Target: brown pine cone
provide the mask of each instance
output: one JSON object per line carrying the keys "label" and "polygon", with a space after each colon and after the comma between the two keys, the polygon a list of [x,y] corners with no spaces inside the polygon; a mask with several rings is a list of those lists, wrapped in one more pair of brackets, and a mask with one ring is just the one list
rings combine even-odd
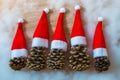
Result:
{"label": "brown pine cone", "polygon": [[96,57],[95,60],[95,65],[94,63],[95,70],[99,72],[106,71],[109,69],[110,63],[110,62],[107,56],[103,56],[99,57]]}
{"label": "brown pine cone", "polygon": [[46,48],[44,47],[33,47],[31,50],[31,52],[29,56],[28,54],[27,63],[26,67],[31,70],[38,71],[43,70],[41,69],[45,68],[45,54],[44,56]]}
{"label": "brown pine cone", "polygon": [[10,67],[14,70],[20,70],[26,66],[26,58],[24,57],[18,57],[20,58],[16,58],[10,59],[9,64]]}
{"label": "brown pine cone", "polygon": [[63,50],[59,49],[54,49],[50,51],[50,54],[48,54],[47,61],[47,68],[51,70],[59,70],[64,68],[65,64],[65,54],[64,56],[65,52]]}
{"label": "brown pine cone", "polygon": [[74,70],[81,71],[82,71],[86,70],[90,68],[90,56],[88,54],[87,49],[85,45],[77,45],[72,47],[71,47],[69,59],[69,67]]}

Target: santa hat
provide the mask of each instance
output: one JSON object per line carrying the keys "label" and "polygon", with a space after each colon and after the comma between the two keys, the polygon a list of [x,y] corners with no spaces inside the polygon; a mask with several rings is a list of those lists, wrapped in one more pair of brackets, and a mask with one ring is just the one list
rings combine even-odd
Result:
{"label": "santa hat", "polygon": [[48,43],[49,33],[49,29],[47,21],[47,14],[49,11],[49,9],[47,8],[45,8],[42,13],[42,15],[39,21],[33,36],[32,47],[35,47],[40,46],[48,48]]}
{"label": "santa hat", "polygon": [[71,44],[72,46],[81,44],[85,44],[86,45],[87,44],[86,41],[85,33],[82,25],[80,14],[80,7],[81,6],[77,5],[75,7],[76,12],[73,26],[71,36]]}
{"label": "santa hat", "polygon": [[107,56],[106,44],[105,41],[103,32],[102,27],[103,18],[102,17],[98,17],[98,22],[96,28],[95,35],[94,33],[93,47],[93,56],[94,58],[102,56]]}
{"label": "santa hat", "polygon": [[59,49],[62,49],[66,51],[67,49],[67,42],[64,31],[63,26],[63,21],[65,10],[65,8],[61,8],[60,11],[59,17],[57,23],[56,29],[53,35],[51,45],[51,49],[57,49],[55,48]]}
{"label": "santa hat", "polygon": [[26,43],[24,35],[22,28],[22,24],[24,21],[21,17],[18,21],[18,26],[16,34],[13,41],[11,51],[12,51],[11,55],[11,59],[15,58],[14,57],[18,58],[19,57],[27,57],[27,50]]}

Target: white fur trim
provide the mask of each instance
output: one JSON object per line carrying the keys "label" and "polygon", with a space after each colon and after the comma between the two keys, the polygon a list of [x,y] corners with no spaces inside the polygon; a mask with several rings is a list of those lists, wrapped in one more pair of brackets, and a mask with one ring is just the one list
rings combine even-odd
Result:
{"label": "white fur trim", "polygon": [[98,17],[98,21],[103,21],[103,17]]}
{"label": "white fur trim", "polygon": [[48,10],[50,9],[46,8],[43,10],[47,13],[50,11]]}
{"label": "white fur trim", "polygon": [[97,48],[93,50],[93,56],[94,58],[102,56],[108,56],[107,53],[107,52],[106,48]]}
{"label": "white fur trim", "polygon": [[71,40],[71,44],[72,46],[80,44],[85,44],[86,45],[87,44],[86,39],[85,37],[81,36],[74,36],[76,37],[72,37]]}
{"label": "white fur trim", "polygon": [[63,50],[67,51],[67,43],[63,41],[59,40],[53,40],[51,43],[51,49],[55,49],[55,48],[59,49],[63,49]]}
{"label": "white fur trim", "polygon": [[60,11],[61,12],[65,13],[66,12],[65,8],[61,8]]}
{"label": "white fur trim", "polygon": [[32,47],[36,47],[41,46],[48,48],[48,39],[40,38],[35,37],[34,39],[33,37],[32,43]]}
{"label": "white fur trim", "polygon": [[78,6],[77,4],[75,7],[75,10],[79,10],[80,8],[79,4]]}
{"label": "white fur trim", "polygon": [[20,57],[24,56],[22,57],[27,57],[27,50],[25,49],[15,49],[11,51],[11,59],[15,58],[16,56],[16,58]]}
{"label": "white fur trim", "polygon": [[19,18],[18,20],[18,24],[19,22],[23,23],[24,21],[24,19],[23,18]]}

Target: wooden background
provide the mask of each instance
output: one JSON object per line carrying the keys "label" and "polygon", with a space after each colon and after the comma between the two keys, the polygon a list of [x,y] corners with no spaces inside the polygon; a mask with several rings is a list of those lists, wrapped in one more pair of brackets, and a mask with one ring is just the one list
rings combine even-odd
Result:
{"label": "wooden background", "polygon": [[[120,4],[119,6],[120,2],[119,0],[0,0],[0,50],[0,80],[119,80],[120,78],[120,58],[119,60],[120,54],[120,26]],[[101,16],[104,17],[104,28],[103,26],[109,56],[111,62],[111,66],[108,72],[99,73],[95,72],[93,67],[92,66],[90,70],[82,72],[75,72],[71,71],[69,72],[59,71],[53,72],[55,71],[43,71],[37,72],[25,70],[19,71],[14,71],[10,69],[8,64],[10,57],[10,50],[12,41],[17,28],[17,21],[19,17],[23,17],[25,21],[24,25],[24,32],[26,37],[28,49],[30,49],[31,45],[32,36],[35,28],[41,15],[43,9],[47,7],[51,9],[48,15],[48,21],[50,29],[50,40],[55,28],[59,13],[59,9],[64,6],[66,9],[65,17],[64,21],[64,25],[65,33],[69,44],[69,40],[72,27],[75,13],[74,6],[77,4],[81,5],[81,15],[82,21],[86,34],[88,45],[88,50],[92,58],[92,44],[93,36],[95,28],[97,21],[97,17]]]}

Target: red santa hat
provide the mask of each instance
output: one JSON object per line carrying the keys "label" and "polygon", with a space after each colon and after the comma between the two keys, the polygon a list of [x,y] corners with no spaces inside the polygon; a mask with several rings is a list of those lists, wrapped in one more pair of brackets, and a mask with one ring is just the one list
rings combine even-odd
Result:
{"label": "red santa hat", "polygon": [[72,46],[81,44],[85,44],[86,45],[87,44],[86,41],[85,33],[82,25],[80,14],[80,7],[81,6],[77,5],[75,7],[76,12],[73,26],[71,36],[71,44]]}
{"label": "red santa hat", "polygon": [[106,44],[105,41],[103,32],[102,27],[103,18],[102,17],[98,17],[98,22],[96,28],[95,35],[94,33],[93,47],[93,56],[94,58],[102,56],[107,56]]}
{"label": "red santa hat", "polygon": [[51,49],[57,49],[55,48],[59,49],[62,49],[66,51],[67,49],[67,42],[64,31],[63,26],[63,21],[65,10],[65,8],[61,8],[60,11],[59,17],[57,23],[56,29],[53,35],[51,45]]}
{"label": "red santa hat", "polygon": [[42,15],[39,21],[33,36],[32,47],[35,47],[40,46],[48,48],[48,43],[49,33],[49,29],[47,19],[47,14],[49,11],[49,9],[47,8],[45,8],[42,13]]}
{"label": "red santa hat", "polygon": [[11,51],[12,51],[11,55],[11,59],[15,58],[14,57],[18,58],[19,57],[27,57],[27,50],[26,43],[24,35],[22,28],[22,24],[24,21],[21,17],[18,21],[18,26],[16,34],[13,41]]}

